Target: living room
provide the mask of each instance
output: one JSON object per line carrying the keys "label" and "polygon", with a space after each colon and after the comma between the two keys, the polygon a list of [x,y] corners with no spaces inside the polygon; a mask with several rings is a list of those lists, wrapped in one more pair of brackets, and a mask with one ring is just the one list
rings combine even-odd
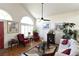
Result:
{"label": "living room", "polygon": [[[0,33],[1,38],[0,41],[0,51],[1,49],[0,54],[2,56],[27,56],[25,55],[30,56],[67,56],[65,55],[72,56],[78,56],[79,54],[77,50],[78,46],[79,38],[78,40],[79,32],[79,20],[78,22],[79,14],[79,4],[77,3],[54,3],[56,4],[52,3],[4,3],[0,4],[0,22],[1,20],[0,24],[1,22],[0,28],[1,26]],[[61,44],[62,39],[68,39],[66,38],[71,39],[71,40],[67,40],[63,43]],[[52,35],[50,38],[48,34],[49,34],[52,33]],[[63,38],[64,34],[65,36],[69,35],[68,37]],[[27,39],[23,42],[21,42],[22,39]],[[72,30],[72,35],[70,35],[70,30],[71,32]],[[70,44],[66,45],[64,44],[68,43]],[[68,32],[63,32],[65,30]],[[69,43],[70,42],[72,43],[72,45]],[[68,50],[65,52],[63,51]],[[70,41],[72,40],[72,42]],[[67,27],[64,27],[65,26]],[[34,36],[35,35],[37,36]],[[52,40],[49,40],[50,39]],[[77,49],[74,49],[75,48]],[[62,53],[63,52],[65,53]]]}

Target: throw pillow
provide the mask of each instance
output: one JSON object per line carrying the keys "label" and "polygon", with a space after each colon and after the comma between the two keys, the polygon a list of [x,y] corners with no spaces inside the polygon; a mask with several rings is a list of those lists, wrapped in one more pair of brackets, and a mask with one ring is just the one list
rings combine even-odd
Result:
{"label": "throw pillow", "polygon": [[62,52],[63,53],[69,55],[70,55],[71,49],[67,49]]}
{"label": "throw pillow", "polygon": [[66,45],[68,43],[68,39],[64,39],[62,42],[63,45]]}

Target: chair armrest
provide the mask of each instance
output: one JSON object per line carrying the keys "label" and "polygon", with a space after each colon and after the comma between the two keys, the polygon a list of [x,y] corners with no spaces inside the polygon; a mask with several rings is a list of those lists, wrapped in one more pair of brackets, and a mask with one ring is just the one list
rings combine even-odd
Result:
{"label": "chair armrest", "polygon": [[29,43],[31,41],[27,40],[24,40],[25,43]]}
{"label": "chair armrest", "polygon": [[28,38],[24,38],[24,40],[28,40]]}

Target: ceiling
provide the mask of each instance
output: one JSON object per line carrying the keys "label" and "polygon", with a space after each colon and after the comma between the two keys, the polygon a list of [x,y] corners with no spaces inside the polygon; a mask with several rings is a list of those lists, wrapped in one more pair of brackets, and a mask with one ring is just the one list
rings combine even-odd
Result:
{"label": "ceiling", "polygon": [[[77,11],[79,10],[79,3],[44,3],[43,7],[44,5],[44,11],[43,9],[44,13],[44,18],[47,18],[54,15],[68,12]],[[41,14],[42,8],[41,10],[42,6],[41,3],[26,3],[28,4],[23,4],[23,7],[24,5],[35,18],[41,18]]]}

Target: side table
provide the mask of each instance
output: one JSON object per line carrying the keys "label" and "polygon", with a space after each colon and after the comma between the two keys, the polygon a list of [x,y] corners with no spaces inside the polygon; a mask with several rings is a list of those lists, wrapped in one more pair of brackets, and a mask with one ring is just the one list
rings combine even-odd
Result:
{"label": "side table", "polygon": [[18,42],[19,44],[18,40],[12,39],[12,40],[8,42],[8,46],[10,46],[12,50],[12,46],[16,44],[18,48]]}

